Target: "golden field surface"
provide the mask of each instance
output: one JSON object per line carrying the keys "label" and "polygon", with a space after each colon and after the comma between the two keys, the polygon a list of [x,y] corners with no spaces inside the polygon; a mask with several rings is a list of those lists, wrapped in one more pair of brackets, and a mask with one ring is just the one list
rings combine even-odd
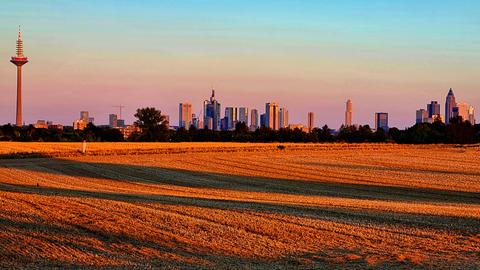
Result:
{"label": "golden field surface", "polygon": [[462,147],[438,145],[419,146],[386,144],[282,144],[286,149],[277,148],[279,144],[202,143],[88,143],[86,156],[78,153],[81,143],[2,143],[0,147],[0,268],[61,268],[237,269],[480,269],[480,146]]}

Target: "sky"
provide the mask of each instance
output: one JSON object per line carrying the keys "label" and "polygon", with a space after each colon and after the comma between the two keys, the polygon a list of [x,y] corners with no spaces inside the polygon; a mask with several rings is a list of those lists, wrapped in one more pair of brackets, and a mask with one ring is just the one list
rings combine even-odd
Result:
{"label": "sky", "polygon": [[178,103],[191,102],[197,115],[202,113],[202,101],[209,98],[212,86],[222,106],[222,117],[225,106],[257,108],[264,113],[266,102],[276,102],[288,108],[291,123],[306,123],[308,111],[315,112],[315,125],[337,128],[343,123],[346,99],[353,99],[353,123],[374,125],[374,112],[388,112],[390,125],[402,128],[415,124],[415,109],[424,108],[432,100],[438,100],[444,109],[445,97],[450,87],[454,89],[457,100],[469,103],[480,111],[480,1],[404,0],[368,0],[238,1],[229,0],[133,1],[112,0],[92,1],[11,1],[1,0],[0,19],[0,100],[0,123],[15,123],[16,76],[15,66],[8,61],[14,55],[18,24],[22,26],[25,53],[30,62],[23,67],[23,114],[25,123],[33,123],[40,119],[70,125],[83,109],[89,111],[96,124],[107,124],[109,113],[118,113],[117,104],[126,106],[123,111],[127,124],[133,121],[136,108],[152,106],[169,115],[173,126],[178,124]]}

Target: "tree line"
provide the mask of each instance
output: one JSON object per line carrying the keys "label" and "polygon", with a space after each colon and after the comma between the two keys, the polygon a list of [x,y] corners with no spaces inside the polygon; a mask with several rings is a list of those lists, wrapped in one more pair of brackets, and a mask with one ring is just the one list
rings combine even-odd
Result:
{"label": "tree line", "polygon": [[8,125],[0,126],[0,141],[34,141],[67,142],[83,141],[114,142],[128,141],[137,142],[205,142],[209,141],[218,142],[346,142],[351,143],[374,142],[392,142],[406,144],[433,144],[437,143],[460,144],[480,143],[480,125],[473,125],[467,121],[463,121],[461,117],[451,118],[448,125],[439,121],[417,124],[404,130],[400,130],[396,128],[391,128],[387,131],[380,129],[373,131],[368,125],[358,126],[342,126],[336,133],[326,125],[320,128],[315,128],[310,132],[306,132],[300,129],[286,129],[274,130],[265,127],[261,127],[253,131],[249,130],[245,123],[237,123],[234,130],[224,131],[216,131],[205,129],[198,129],[192,126],[188,129],[182,128],[175,130],[170,130],[165,116],[157,109],[150,107],[138,109],[135,115],[136,119],[134,125],[139,128],[137,132],[134,132],[126,139],[118,128],[98,127],[90,123],[84,130],[74,130],[71,126],[63,129],[38,129],[33,126],[19,127]]}

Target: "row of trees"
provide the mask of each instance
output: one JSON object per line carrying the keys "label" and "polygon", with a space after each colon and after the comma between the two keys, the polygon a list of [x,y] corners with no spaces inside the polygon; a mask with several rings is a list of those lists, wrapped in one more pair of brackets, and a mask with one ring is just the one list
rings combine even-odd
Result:
{"label": "row of trees", "polygon": [[[353,143],[370,142],[389,142],[418,144],[447,143],[465,144],[470,143],[480,143],[480,125],[472,125],[469,121],[464,121],[460,118],[452,118],[447,126],[439,121],[432,123],[420,123],[404,130],[392,128],[387,132],[381,129],[374,131],[367,125],[357,127],[353,126],[342,126],[339,131],[335,133],[326,125],[321,128],[317,128],[308,133],[298,129],[281,129],[277,131],[263,127],[251,132],[244,123],[237,123],[235,129],[231,131],[214,131],[206,129],[197,129],[193,126],[189,129],[181,128],[175,131],[169,130],[167,121],[160,111],[153,108],[137,109],[135,125],[139,127],[142,132],[134,132],[126,141],[149,141],[158,142],[162,141],[181,142],[203,142],[207,141],[228,142],[349,142]],[[98,127],[90,123],[83,131],[75,130],[67,127],[62,130],[54,129],[37,129],[31,125],[22,128],[6,125],[0,127],[0,140],[7,141],[105,141],[116,142],[125,140],[121,132],[117,129],[105,127]]]}

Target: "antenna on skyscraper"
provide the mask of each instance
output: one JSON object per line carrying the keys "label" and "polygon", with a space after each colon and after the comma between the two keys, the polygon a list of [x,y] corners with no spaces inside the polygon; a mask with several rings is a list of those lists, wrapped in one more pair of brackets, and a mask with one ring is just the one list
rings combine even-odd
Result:
{"label": "antenna on skyscraper", "polygon": [[117,105],[112,107],[120,108],[119,109],[119,119],[122,119],[123,121],[122,114],[122,109],[126,107],[127,106],[119,105]]}

